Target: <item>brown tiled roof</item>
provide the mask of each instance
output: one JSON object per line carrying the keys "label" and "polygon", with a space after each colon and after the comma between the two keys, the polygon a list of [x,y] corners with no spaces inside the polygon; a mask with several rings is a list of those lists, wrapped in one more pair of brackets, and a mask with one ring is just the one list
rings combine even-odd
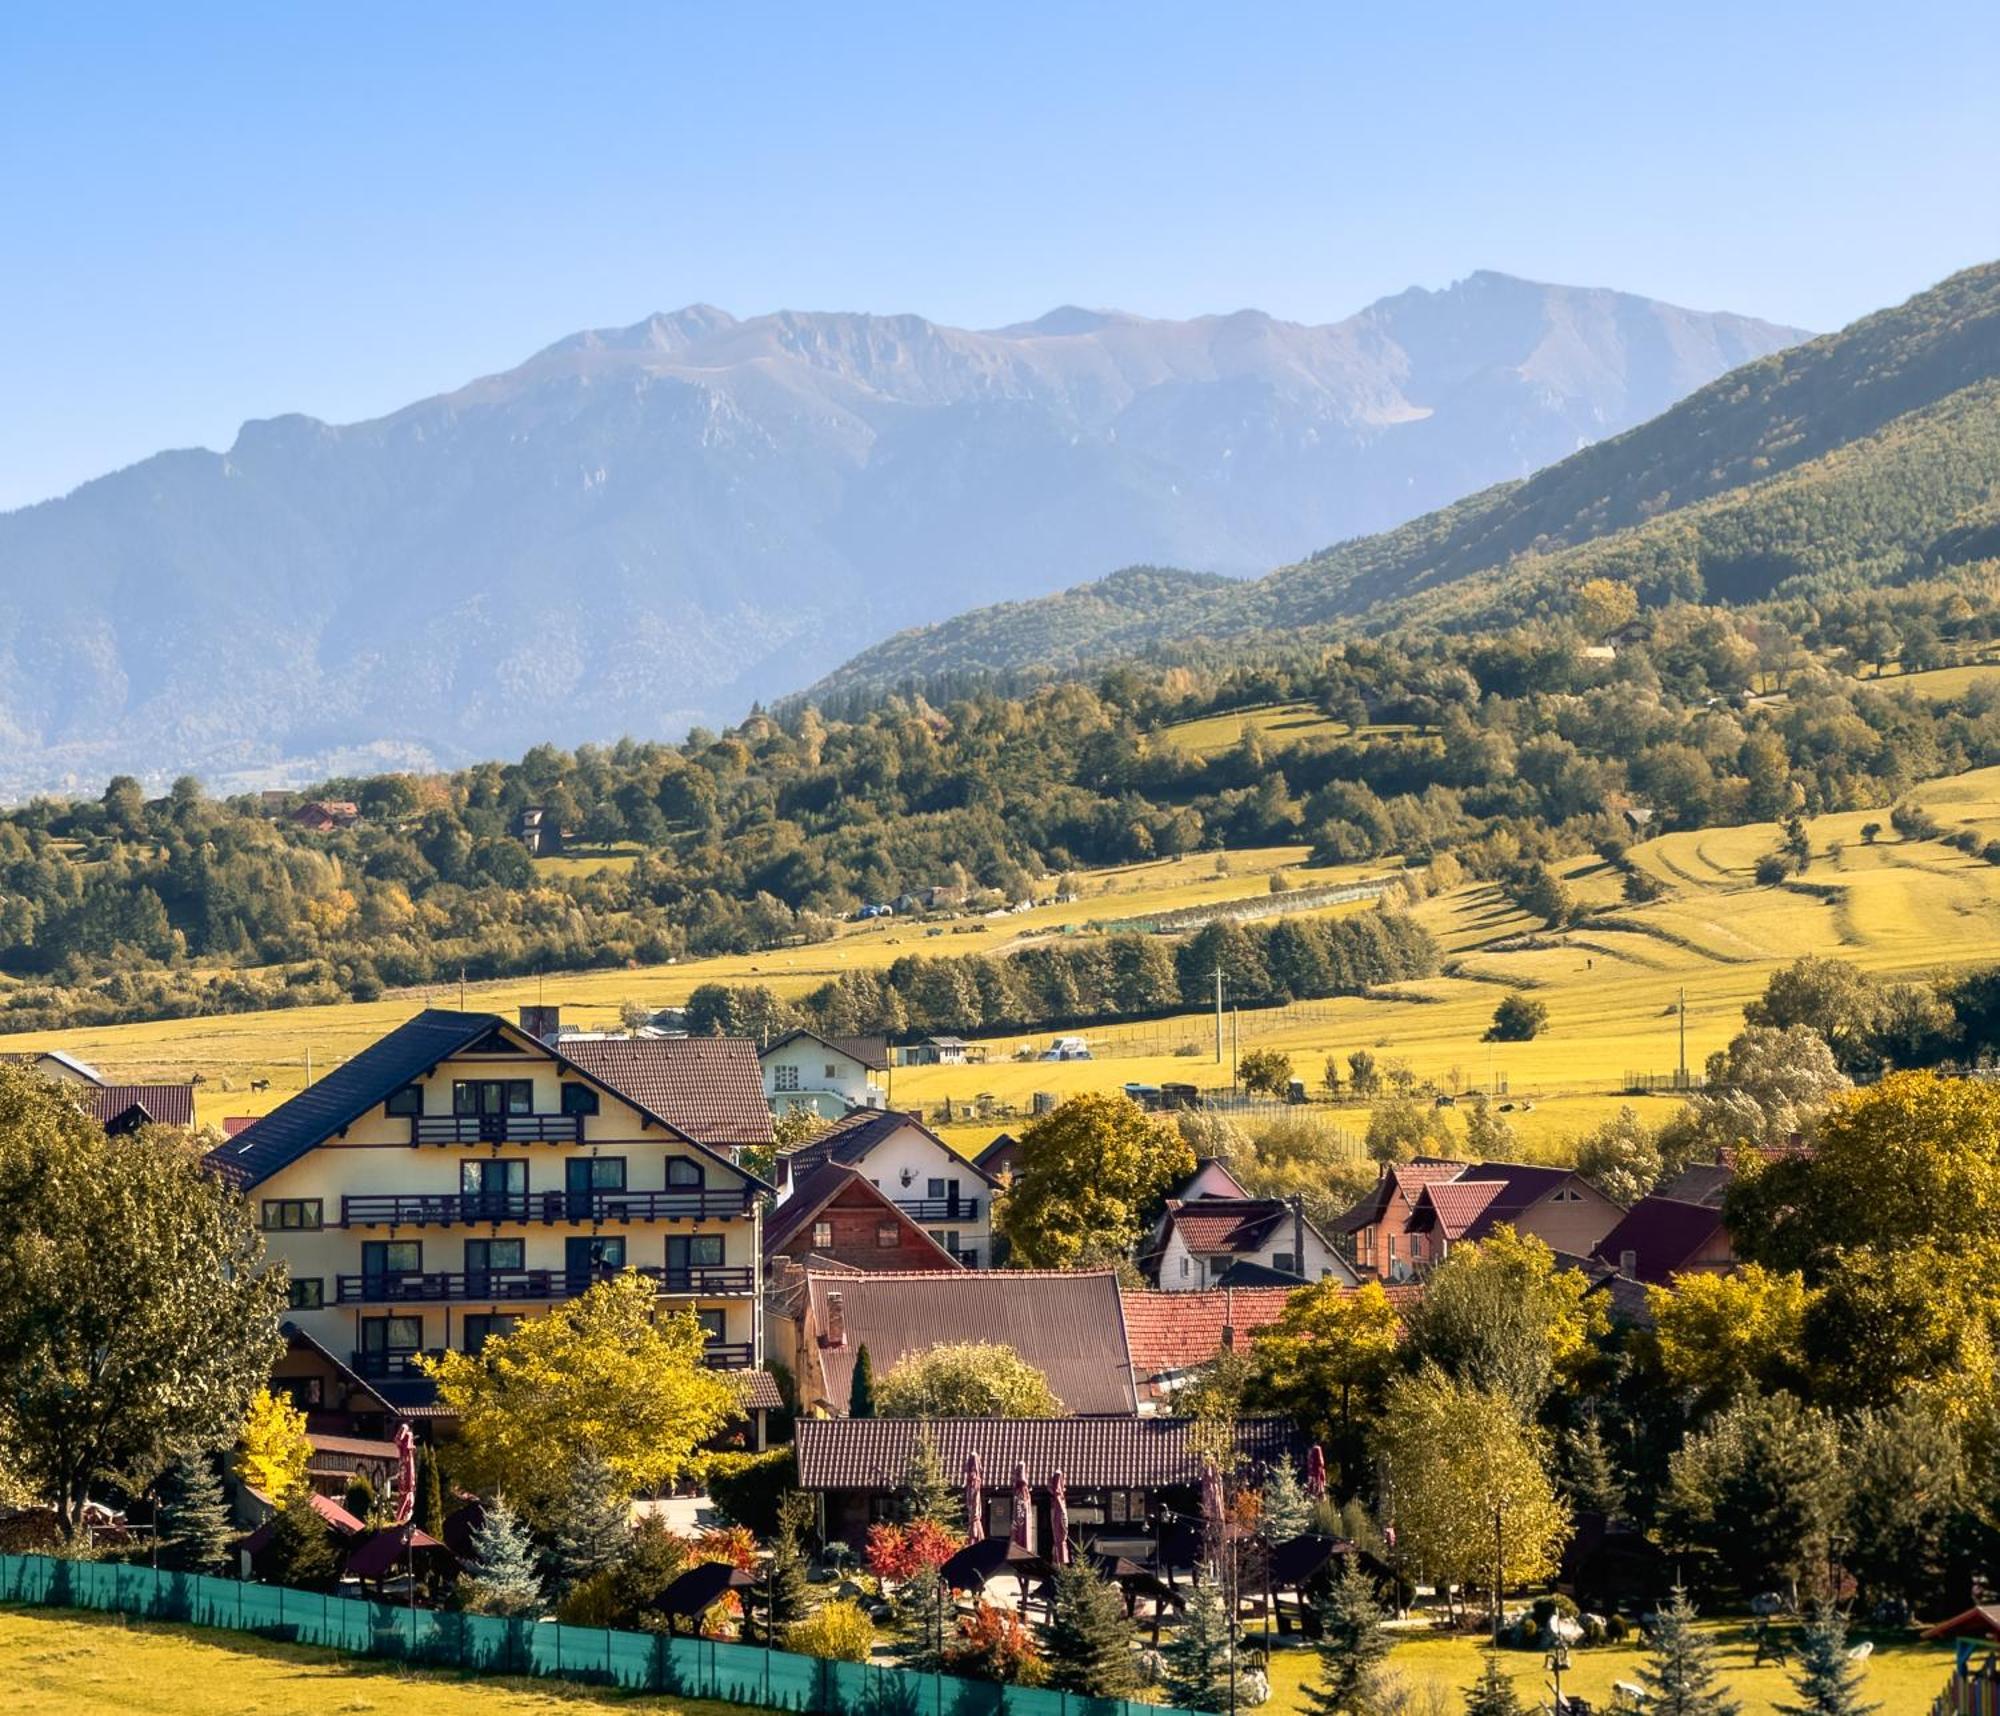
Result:
{"label": "brown tiled roof", "polygon": [[937,1244],[920,1224],[911,1219],[897,1204],[857,1170],[837,1163],[823,1163],[794,1184],[789,1196],[769,1213],[764,1226],[763,1249],[766,1259],[778,1254],[811,1220],[843,1193],[860,1196],[861,1202],[874,1204],[883,1214],[894,1219],[934,1255],[934,1267],[943,1271],[963,1268],[957,1258]]}
{"label": "brown tiled roof", "polygon": [[1233,1350],[1245,1352],[1255,1331],[1279,1318],[1293,1289],[1284,1286],[1183,1292],[1126,1290],[1121,1294],[1127,1337],[1135,1370],[1142,1380],[1203,1365],[1224,1351],[1223,1330],[1233,1329]]}
{"label": "brown tiled roof", "polygon": [[1504,1182],[1487,1180],[1470,1182],[1454,1181],[1426,1186],[1410,1225],[1417,1231],[1441,1230],[1450,1239],[1460,1238],[1504,1189]]}
{"label": "brown tiled roof", "polygon": [[[815,1350],[825,1397],[844,1412],[859,1348],[866,1344],[875,1376],[882,1379],[901,1357],[947,1343],[985,1341],[1005,1344],[1042,1372],[1067,1410],[1077,1414],[1135,1413],[1137,1399],[1116,1274],[1109,1271],[1072,1272],[1008,1270],[808,1276],[811,1324],[821,1337]],[[841,1293],[845,1342],[839,1348],[825,1344],[828,1294]]]}
{"label": "brown tiled roof", "polygon": [[1425,1186],[1409,1224],[1413,1232],[1441,1230],[1448,1240],[1479,1240],[1501,1223],[1511,1223],[1562,1186],[1579,1180],[1572,1168],[1512,1163],[1480,1163],[1464,1170],[1458,1178]]}
{"label": "brown tiled roof", "polygon": [[1660,1190],[1660,1195],[1680,1202],[1720,1207],[1729,1186],[1737,1176],[1733,1165],[1721,1163],[1696,1163],[1690,1165]]}
{"label": "brown tiled roof", "polygon": [[784,1401],[775,1379],[765,1370],[734,1373],[742,1383],[742,1402],[746,1411],[782,1411]]}
{"label": "brown tiled roof", "polygon": [[932,1142],[951,1159],[990,1184],[997,1184],[997,1177],[976,1162],[961,1157],[914,1114],[892,1110],[855,1109],[787,1156],[787,1171],[794,1181],[828,1161],[856,1167],[876,1148],[907,1128],[913,1128]]}
{"label": "brown tiled roof", "polygon": [[1400,1199],[1406,1209],[1414,1206],[1427,1184],[1455,1180],[1471,1164],[1439,1158],[1420,1158],[1407,1164],[1394,1164],[1385,1168],[1376,1185],[1334,1223],[1335,1231],[1354,1232],[1379,1222],[1392,1199]]}
{"label": "brown tiled roof", "polygon": [[[800,1486],[810,1491],[849,1490],[885,1492],[900,1488],[921,1431],[927,1429],[945,1472],[961,1472],[968,1453],[978,1453],[990,1484],[1004,1489],[1017,1462],[1025,1466],[1035,1490],[1046,1488],[1051,1472],[1062,1470],[1068,1489],[1193,1487],[1200,1481],[1201,1461],[1191,1434],[1196,1420],[1165,1417],[1123,1418],[898,1420],[885,1418],[801,1420],[794,1431]],[[1259,1466],[1300,1457],[1299,1436],[1287,1418],[1246,1418],[1236,1424],[1237,1445],[1245,1461]]]}
{"label": "brown tiled roof", "polygon": [[1291,1212],[1281,1199],[1202,1198],[1188,1203],[1169,1202],[1166,1218],[1172,1229],[1177,1230],[1190,1251],[1200,1255],[1225,1254],[1258,1248],[1280,1221],[1290,1219]]}
{"label": "brown tiled roof", "polygon": [[756,1045],[750,1039],[719,1037],[645,1039],[559,1039],[555,1048],[569,1062],[711,1149],[772,1144],[773,1120],[764,1093]]}
{"label": "brown tiled roof", "polygon": [[1635,1254],[1634,1280],[1664,1286],[1723,1226],[1722,1210],[1710,1205],[1683,1202],[1662,1196],[1648,1196],[1632,1207],[1596,1247],[1593,1256],[1616,1268],[1627,1250]]}
{"label": "brown tiled roof", "polygon": [[64,1085],[99,1123],[107,1125],[138,1107],[152,1123],[182,1128],[192,1128],[194,1121],[194,1086],[188,1084],[84,1085]]}

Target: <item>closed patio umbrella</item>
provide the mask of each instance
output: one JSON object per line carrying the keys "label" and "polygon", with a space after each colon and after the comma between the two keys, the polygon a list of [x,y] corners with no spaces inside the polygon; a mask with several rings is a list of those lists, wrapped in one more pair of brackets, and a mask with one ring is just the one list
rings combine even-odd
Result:
{"label": "closed patio umbrella", "polygon": [[1314,1443],[1309,1448],[1307,1454],[1305,1487],[1308,1494],[1316,1500],[1326,1494],[1326,1464],[1324,1452],[1320,1444]]}
{"label": "closed patio umbrella", "polygon": [[975,1451],[967,1454],[963,1474],[963,1488],[966,1519],[965,1532],[969,1542],[978,1542],[985,1537],[981,1458]]}
{"label": "closed patio umbrella", "polygon": [[394,1440],[397,1462],[395,1511],[393,1523],[400,1526],[409,1523],[413,1517],[416,1499],[416,1455],[413,1435],[407,1422],[398,1425]]}
{"label": "closed patio umbrella", "polygon": [[1051,1510],[1051,1544],[1048,1558],[1058,1566],[1067,1565],[1071,1559],[1071,1548],[1068,1537],[1067,1503],[1065,1477],[1061,1470],[1057,1468],[1051,1475],[1049,1486]]}
{"label": "closed patio umbrella", "polygon": [[1024,1462],[1017,1462],[1014,1469],[1012,1491],[1013,1509],[1012,1540],[1024,1550],[1033,1551],[1033,1515],[1032,1494]]}

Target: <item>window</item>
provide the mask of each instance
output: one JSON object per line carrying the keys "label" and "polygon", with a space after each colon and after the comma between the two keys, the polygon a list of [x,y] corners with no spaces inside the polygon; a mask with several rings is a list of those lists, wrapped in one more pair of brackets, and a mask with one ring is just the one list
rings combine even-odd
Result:
{"label": "window", "polygon": [[302,1411],[316,1410],[322,1406],[324,1397],[323,1379],[315,1377],[276,1379],[279,1391],[289,1399],[294,1407]]}
{"label": "window", "polygon": [[526,1114],[533,1113],[533,1085],[531,1080],[456,1080],[453,1087],[453,1114],[460,1116]]}
{"label": "window", "polygon": [[725,1313],[718,1309],[704,1309],[697,1312],[697,1318],[703,1330],[708,1343],[712,1344],[722,1341],[726,1336]]}
{"label": "window", "polygon": [[824,1249],[833,1245],[833,1224],[826,1220],[817,1220],[812,1225],[811,1242],[815,1249]]}
{"label": "window", "polygon": [[317,1310],[324,1307],[324,1278],[294,1277],[288,1282],[288,1304],[291,1309]]}
{"label": "window", "polygon": [[364,1276],[372,1277],[421,1273],[422,1265],[420,1241],[365,1241],[362,1248],[362,1264]]}
{"label": "window", "polygon": [[406,1116],[421,1116],[423,1112],[423,1091],[421,1086],[411,1083],[392,1093],[385,1102],[385,1113],[391,1117]]}
{"label": "window", "polygon": [[932,1230],[928,1236],[942,1248],[955,1256],[959,1253],[959,1234],[957,1230]]}
{"label": "window", "polygon": [[321,1199],[263,1200],[261,1226],[267,1231],[315,1231],[321,1229],[323,1204]]}
{"label": "window", "polygon": [[1184,1254],[1179,1261],[1179,1275],[1185,1280],[1191,1272],[1191,1260]]}
{"label": "window", "polygon": [[494,1270],[521,1270],[524,1266],[524,1241],[518,1238],[469,1240],[465,1241],[465,1273],[468,1278],[484,1275]]}
{"label": "window", "polygon": [[838,1078],[838,1067],[836,1063],[824,1063],[824,1077],[827,1082],[831,1083]]}
{"label": "window", "polygon": [[599,1094],[592,1086],[574,1083],[565,1083],[561,1088],[561,1112],[568,1116],[591,1116],[599,1113]]}
{"label": "window", "polygon": [[361,1324],[362,1350],[367,1353],[398,1352],[415,1352],[422,1347],[422,1320],[416,1317],[365,1318]]}
{"label": "window", "polygon": [[702,1165],[693,1159],[682,1157],[668,1157],[666,1165],[666,1182],[669,1187],[688,1187],[699,1188],[705,1183]]}
{"label": "window", "polygon": [[778,1092],[795,1092],[801,1089],[800,1069],[794,1065],[778,1064],[773,1069],[773,1080],[774,1090]]}
{"label": "window", "polygon": [[878,1223],[876,1231],[876,1242],[878,1249],[894,1249],[899,1245],[902,1231],[899,1225],[891,1220]]}
{"label": "window", "polygon": [[498,1194],[524,1195],[527,1191],[528,1165],[525,1161],[480,1159],[461,1162],[461,1193],[468,1196],[492,1196]]}
{"label": "window", "polygon": [[946,1181],[942,1178],[930,1178],[927,1182],[927,1197],[931,1199],[943,1199],[946,1195]]}
{"label": "window", "polygon": [[666,1263],[670,1273],[691,1269],[721,1267],[724,1261],[724,1240],[721,1234],[697,1234],[685,1236],[670,1236],[666,1242]]}
{"label": "window", "polygon": [[1296,1256],[1290,1252],[1273,1253],[1272,1267],[1281,1273],[1296,1274],[1301,1273]]}
{"label": "window", "polygon": [[517,1315],[503,1313],[469,1314],[463,1318],[464,1351],[477,1356],[488,1339],[509,1335],[520,1321]]}

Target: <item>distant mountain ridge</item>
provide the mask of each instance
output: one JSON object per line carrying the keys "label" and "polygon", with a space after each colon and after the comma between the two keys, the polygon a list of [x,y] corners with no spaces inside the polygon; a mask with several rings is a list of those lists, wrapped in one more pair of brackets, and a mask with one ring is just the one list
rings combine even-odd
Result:
{"label": "distant mountain ridge", "polygon": [[516,754],[537,742],[669,735],[803,685],[878,637],[986,602],[1035,598],[1122,564],[1149,563],[1245,576],[1531,470],[1647,418],[1715,375],[1802,337],[1753,318],[1685,311],[1616,292],[1548,286],[1483,272],[1442,291],[1408,290],[1330,326],[1304,327],[1250,311],[1178,322],[1072,308],[988,333],[945,328],[916,317],[783,312],[742,321],[705,305],[560,340],[514,368],[367,423],[335,427],[299,415],[246,424],[228,452],[172,451],[0,519],[0,791],[192,769],[228,786]]}
{"label": "distant mountain ridge", "polygon": [[1613,576],[1652,598],[1757,599],[1792,579],[1886,580],[2000,557],[2000,262],[1967,270],[1898,306],[1730,372],[1643,425],[1584,449],[1523,481],[1498,485],[1383,533],[1352,540],[1256,580],[1225,585],[1157,583],[1135,604],[1114,578],[1030,602],[982,609],[883,641],[813,688],[820,693],[917,682],[938,674],[1073,668],[1200,639],[1295,638],[1313,628],[1416,620],[1494,624],[1553,608],[1587,576]]}

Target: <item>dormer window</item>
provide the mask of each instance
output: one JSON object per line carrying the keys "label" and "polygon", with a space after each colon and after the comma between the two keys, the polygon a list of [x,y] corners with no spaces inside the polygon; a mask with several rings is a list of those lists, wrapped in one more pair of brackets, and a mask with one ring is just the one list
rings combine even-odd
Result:
{"label": "dormer window", "polygon": [[561,1086],[561,1111],[566,1116],[593,1116],[599,1113],[599,1094],[594,1087],[578,1083],[566,1083]]}
{"label": "dormer window", "polygon": [[405,1086],[391,1093],[385,1101],[385,1113],[392,1117],[413,1117],[423,1115],[423,1091],[421,1086],[413,1083]]}

